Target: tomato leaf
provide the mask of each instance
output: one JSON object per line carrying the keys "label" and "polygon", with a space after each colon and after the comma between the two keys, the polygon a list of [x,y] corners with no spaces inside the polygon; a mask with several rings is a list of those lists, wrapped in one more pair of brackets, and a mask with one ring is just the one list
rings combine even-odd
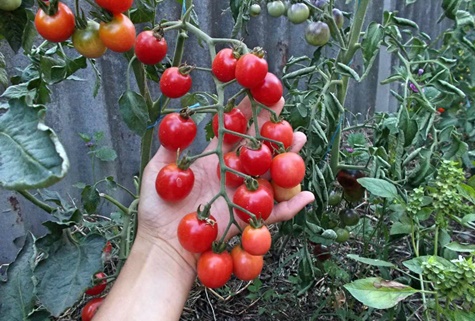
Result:
{"label": "tomato leaf", "polygon": [[21,7],[16,10],[12,11],[0,11],[0,35],[4,36],[7,41],[12,49],[16,53],[21,48],[23,37],[23,32],[28,22],[27,9]]}
{"label": "tomato leaf", "polygon": [[394,281],[389,281],[376,277],[370,277],[372,278],[361,279],[344,285],[345,289],[349,291],[357,300],[370,307],[380,309],[387,309],[392,307],[409,296],[418,292],[419,291],[408,286]]}
{"label": "tomato leaf", "polygon": [[89,213],[93,213],[97,208],[100,202],[100,198],[98,190],[94,187],[89,185],[87,185],[83,190],[81,194],[81,199],[85,210]]}
{"label": "tomato leaf", "polygon": [[35,256],[35,251],[33,245],[33,240],[32,235],[28,234],[24,245],[22,249],[19,253],[15,261],[9,266],[7,274],[8,278],[7,282],[0,282],[0,297],[2,298],[0,302],[0,321],[17,321],[26,320],[28,315],[34,307],[36,299],[34,294],[33,271],[33,260]]}
{"label": "tomato leaf", "polygon": [[110,162],[115,160],[117,158],[117,154],[115,150],[109,147],[103,146],[105,147],[100,147],[100,148],[94,151],[94,153],[95,157],[96,157],[102,161],[106,162]]}
{"label": "tomato leaf", "polygon": [[0,51],[0,85],[7,87],[9,82],[7,73],[6,68],[5,58],[3,54]]}
{"label": "tomato leaf", "polygon": [[0,165],[0,186],[9,189],[29,189],[49,186],[63,178],[69,167],[69,162],[65,151],[53,130],[43,124],[40,120],[39,114],[43,113],[43,108],[38,106],[29,106],[25,103],[25,99],[14,99],[9,101],[10,109],[0,117]]}
{"label": "tomato leaf", "polygon": [[391,183],[385,180],[381,179],[365,177],[357,179],[358,183],[359,183],[369,191],[373,195],[385,198],[396,198],[398,195],[396,187]]}
{"label": "tomato leaf", "polygon": [[382,27],[379,23],[373,22],[368,26],[361,44],[362,54],[363,52],[364,67],[365,71],[369,69],[374,62],[379,51],[384,37],[384,31]]}
{"label": "tomato leaf", "polygon": [[445,246],[445,247],[453,251],[458,252],[465,252],[470,253],[475,252],[475,245],[471,244],[461,244],[457,242],[452,242],[446,245]]}
{"label": "tomato leaf", "polygon": [[135,24],[139,23],[143,23],[151,21],[153,21],[154,17],[155,17],[156,5],[155,1],[151,0],[144,0],[140,1],[136,1],[135,4],[135,8],[134,8],[130,10],[130,17],[131,21]]}
{"label": "tomato leaf", "polygon": [[347,257],[349,258],[363,263],[366,264],[374,266],[391,267],[391,268],[396,266],[395,265],[389,262],[377,259],[373,259],[362,257],[361,257],[358,255],[352,254],[348,254]]}
{"label": "tomato leaf", "polygon": [[141,95],[133,91],[127,90],[119,99],[119,110],[122,118],[128,127],[135,133],[141,137],[144,135],[147,129],[147,125],[150,120],[145,100]]}

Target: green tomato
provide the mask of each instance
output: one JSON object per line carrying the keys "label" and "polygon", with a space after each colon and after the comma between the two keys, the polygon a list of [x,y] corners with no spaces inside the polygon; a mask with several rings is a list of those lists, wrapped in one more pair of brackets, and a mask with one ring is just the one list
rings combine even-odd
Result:
{"label": "green tomato", "polygon": [[310,12],[308,6],[303,3],[295,3],[290,6],[287,11],[287,16],[289,20],[290,21],[295,24],[299,24],[304,22],[309,18]]}
{"label": "green tomato", "polygon": [[356,210],[352,209],[344,209],[346,210],[342,210],[339,212],[339,216],[342,223],[346,226],[354,226],[358,224],[359,220],[359,216]]}
{"label": "green tomato", "polygon": [[253,4],[252,6],[251,4],[250,11],[250,15],[253,16],[258,16],[260,14],[261,10],[261,8],[259,4]]}
{"label": "green tomato", "polygon": [[319,21],[317,22],[313,22],[309,23],[306,29],[305,34],[305,38],[307,42],[311,45],[316,46],[322,46],[329,42],[330,36],[330,30],[328,26],[325,22]]}
{"label": "green tomato", "polygon": [[343,228],[337,228],[335,231],[337,235],[337,237],[335,240],[336,242],[341,243],[346,242],[349,238],[349,232],[347,229]]}
{"label": "green tomato", "polygon": [[335,8],[332,10],[333,18],[338,28],[341,29],[343,26],[344,22],[344,18],[343,14],[340,9]]}
{"label": "green tomato", "polygon": [[332,191],[329,196],[328,201],[328,205],[332,206],[336,206],[340,204],[342,199],[342,193],[340,192]]}
{"label": "green tomato", "polygon": [[22,2],[22,0],[0,0],[0,10],[9,11],[11,11],[15,10],[21,6]]}
{"label": "green tomato", "polygon": [[283,2],[279,0],[280,1],[273,1],[268,3],[267,6],[267,10],[269,15],[273,17],[278,17],[282,16],[285,12],[286,11],[286,7],[284,3]]}

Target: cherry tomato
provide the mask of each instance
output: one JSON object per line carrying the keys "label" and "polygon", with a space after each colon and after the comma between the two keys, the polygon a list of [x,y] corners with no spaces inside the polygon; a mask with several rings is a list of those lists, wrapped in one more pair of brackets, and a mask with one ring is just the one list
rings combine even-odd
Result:
{"label": "cherry tomato", "polygon": [[133,48],[135,42],[136,34],[135,26],[128,17],[120,13],[115,14],[110,22],[100,22],[99,34],[100,38],[107,48],[115,52],[123,53]]}
{"label": "cherry tomato", "polygon": [[90,288],[85,291],[86,294],[92,296],[97,295],[103,292],[105,289],[107,285],[107,280],[105,279],[107,276],[105,273],[101,272],[95,274],[95,278],[98,279],[104,279],[94,286]]}
{"label": "cherry tomato", "polygon": [[[247,131],[247,120],[243,113],[237,108],[233,108],[230,112],[225,112],[223,116],[224,116],[224,128],[228,130],[237,132],[243,134]],[[223,138],[223,142],[227,144],[233,144],[241,140],[241,137],[234,135],[230,133],[225,133]],[[219,125],[218,118],[218,114],[214,114],[212,121],[212,126],[214,134],[217,138],[218,134],[218,129]]]}
{"label": "cherry tomato", "polygon": [[272,73],[268,72],[264,79],[263,83],[255,87],[251,88],[251,93],[254,98],[259,102],[266,106],[270,107],[277,103],[281,98],[283,93],[283,89],[282,84],[278,78]]}
{"label": "cherry tomato", "polygon": [[[293,130],[291,125],[286,120],[282,120],[276,123],[270,120],[263,124],[261,128],[260,133],[262,137],[267,138],[281,142],[284,146],[285,150],[291,146],[293,141]],[[274,152],[279,149],[279,145],[275,143],[268,141],[264,140],[264,143]]]}
{"label": "cherry tomato", "polygon": [[299,24],[304,22],[309,18],[310,12],[310,11],[307,5],[303,3],[295,3],[290,6],[287,11],[287,16],[289,20],[290,21],[294,24]]}
{"label": "cherry tomato", "polygon": [[318,261],[323,262],[324,262],[331,258],[333,256],[332,255],[329,251],[327,246],[319,243],[313,243],[314,245],[313,253]]}
{"label": "cherry tomato", "polygon": [[240,57],[236,65],[235,73],[237,82],[242,86],[246,88],[252,88],[261,84],[264,80],[267,74],[268,70],[268,65],[266,60],[252,53],[248,53]]}
{"label": "cherry tomato", "polygon": [[88,20],[86,29],[76,29],[72,36],[72,42],[74,47],[79,53],[85,57],[90,58],[98,58],[102,56],[107,50],[107,48],[102,41],[99,36],[99,32],[100,24],[94,21]]}
{"label": "cherry tomato", "polygon": [[295,153],[291,152],[287,152],[275,156],[272,162],[270,170],[272,179],[278,186],[285,188],[291,188],[296,186],[301,183],[305,175],[305,164],[301,156]]}
{"label": "cherry tomato", "polygon": [[215,58],[212,63],[212,73],[219,81],[224,82],[228,82],[235,79],[235,73],[236,65],[238,60],[234,52],[231,48],[224,48],[218,52]]}
{"label": "cherry tomato", "polygon": [[[266,220],[270,215],[272,211],[274,203],[273,197],[272,193],[267,189],[269,188],[259,185],[257,189],[253,191],[248,189],[245,184],[238,187],[233,197],[233,203],[247,210],[255,215],[257,219],[261,219]],[[234,207],[235,214],[244,222],[249,223],[251,217],[244,212]]]}
{"label": "cherry tomato", "polygon": [[168,150],[173,151],[182,150],[186,148],[191,145],[196,136],[197,131],[197,127],[195,123],[191,117],[184,117],[179,114],[181,113],[170,113],[164,117],[160,123],[158,130],[158,137],[160,142],[162,146]]}
{"label": "cherry tomato", "polygon": [[176,202],[182,200],[187,197],[190,193],[193,187],[194,183],[194,175],[193,171],[189,168],[185,170],[181,169],[174,163],[167,165],[160,170],[157,176],[155,184],[156,190],[159,196],[166,201],[172,202]]}
{"label": "cherry tomato", "polygon": [[252,255],[264,255],[268,252],[271,247],[272,238],[268,228],[264,225],[259,228],[255,228],[249,225],[244,228],[241,238],[241,243],[243,248],[247,252]]}
{"label": "cherry tomato", "polygon": [[50,16],[41,9],[37,11],[34,22],[37,30],[40,35],[45,39],[52,42],[61,42],[65,41],[70,38],[73,33],[75,29],[75,18],[73,13],[69,7],[62,2],[58,2],[58,10],[54,15]]}
{"label": "cherry tomato", "polygon": [[132,6],[133,0],[96,0],[96,3],[101,7],[113,13],[121,13],[126,11]]}
{"label": "cherry tomato", "polygon": [[211,214],[208,219],[200,220],[196,212],[192,212],[184,216],[179,223],[177,233],[179,242],[185,250],[194,253],[201,253],[211,249],[212,242],[215,240],[218,234],[218,227],[216,219]]}
{"label": "cherry tomato", "polygon": [[440,113],[444,113],[445,112],[445,108],[441,107],[437,108],[437,111]]}
{"label": "cherry tomato", "polygon": [[339,183],[343,188],[343,194],[346,200],[351,202],[355,202],[359,200],[364,196],[365,188],[358,183],[357,179],[366,176],[363,172],[355,170],[347,170],[343,169],[338,172],[336,178]]}
{"label": "cherry tomato", "polygon": [[[226,153],[223,157],[224,163],[225,161],[226,166],[239,172],[243,172],[242,164],[240,159],[234,151]],[[244,178],[236,174],[227,171],[225,175],[225,185],[232,188],[236,188],[244,183]],[[220,166],[218,162],[217,169],[217,175],[220,180],[221,175],[220,172]]]}
{"label": "cherry tomato", "polygon": [[340,192],[332,191],[329,196],[328,199],[328,205],[332,206],[336,206],[340,204],[342,199],[342,193]]}
{"label": "cherry tomato", "polygon": [[273,188],[270,182],[266,179],[262,177],[260,177],[255,180],[258,182],[259,186],[262,186],[264,188],[273,196]]}
{"label": "cherry tomato", "polygon": [[233,261],[233,272],[236,277],[241,280],[245,281],[249,281],[253,280],[258,277],[262,270],[264,262],[263,256],[255,256],[250,254],[243,249],[240,245],[237,245],[232,249],[231,254]]}
{"label": "cherry tomato", "polygon": [[359,220],[359,216],[356,210],[352,209],[344,209],[339,212],[339,216],[342,223],[346,226],[354,226],[358,224]]}
{"label": "cherry tomato", "polygon": [[240,151],[239,157],[243,168],[245,173],[252,176],[259,176],[265,174],[269,169],[272,162],[272,153],[268,146],[264,144],[260,144],[259,148],[253,148],[249,146],[241,146]]}
{"label": "cherry tomato", "polygon": [[297,186],[290,188],[285,188],[278,186],[273,180],[271,183],[273,188],[274,198],[277,202],[281,202],[290,200],[290,199],[301,192],[301,186],[299,183]]}
{"label": "cherry tomato", "polygon": [[186,94],[191,88],[192,84],[192,80],[191,76],[187,73],[182,73],[178,67],[171,67],[166,69],[163,73],[159,83],[162,94],[170,98],[178,98]]}
{"label": "cherry tomato", "polygon": [[342,29],[344,22],[344,17],[342,11],[337,8],[333,8],[332,11],[333,18],[338,28]]}
{"label": "cherry tomato", "polygon": [[168,48],[165,38],[154,34],[153,30],[149,30],[140,32],[135,41],[135,52],[137,59],[141,62],[145,64],[152,65],[156,64],[163,60],[166,56]]}
{"label": "cherry tomato", "polygon": [[343,228],[337,228],[335,231],[337,235],[337,237],[335,240],[336,242],[341,243],[346,242],[349,238],[349,232],[347,229]]}
{"label": "cherry tomato", "polygon": [[87,302],[85,306],[83,308],[81,313],[81,317],[82,321],[91,321],[93,318],[98,309],[105,299],[101,297],[102,298],[94,298]]}
{"label": "cherry tomato", "polygon": [[267,10],[269,15],[273,17],[278,17],[282,16],[285,12],[286,8],[284,3],[282,1],[278,0],[279,1],[274,1],[267,3]]}
{"label": "cherry tomato", "polygon": [[226,284],[226,283],[231,277],[233,270],[233,261],[231,256],[229,252],[225,251],[218,253],[214,253],[212,250],[202,253],[198,260],[197,265],[197,272],[198,278],[204,286],[211,288],[218,288]]}
{"label": "cherry tomato", "polygon": [[110,241],[107,241],[105,247],[104,245],[103,253],[108,255],[111,254],[112,250],[112,245]]}
{"label": "cherry tomato", "polygon": [[22,0],[1,0],[0,3],[0,10],[9,11],[13,11],[20,7],[22,3]]}
{"label": "cherry tomato", "polygon": [[328,0],[316,0],[315,2],[315,6],[320,9],[324,9],[324,7],[328,4]]}
{"label": "cherry tomato", "polygon": [[253,16],[254,17],[259,15],[261,11],[261,8],[259,4],[255,3],[253,4],[252,4],[249,11],[251,16]]}
{"label": "cherry tomato", "polygon": [[311,45],[316,46],[322,46],[326,44],[330,39],[330,30],[328,26],[325,22],[320,21],[316,22],[312,22],[308,24],[305,33],[305,38],[307,42]]}

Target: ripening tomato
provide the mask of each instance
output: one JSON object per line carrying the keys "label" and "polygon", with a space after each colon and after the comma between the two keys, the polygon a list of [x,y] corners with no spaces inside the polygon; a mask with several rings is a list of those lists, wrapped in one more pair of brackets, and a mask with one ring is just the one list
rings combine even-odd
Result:
{"label": "ripening tomato", "polygon": [[[230,112],[225,112],[223,116],[224,118],[224,128],[228,130],[237,132],[243,134],[247,131],[247,120],[242,111],[237,108],[233,108]],[[223,142],[227,144],[233,144],[241,140],[241,137],[234,135],[230,133],[225,133],[223,138]],[[214,114],[212,121],[212,126],[214,134],[217,138],[218,134],[219,123],[218,118],[218,114]]]}
{"label": "ripening tomato", "polygon": [[191,145],[196,136],[197,130],[196,124],[191,117],[185,117],[177,113],[170,113],[164,117],[160,123],[158,130],[158,137],[160,142],[162,146],[168,150],[173,151],[182,150],[186,148]]}
{"label": "ripening tomato", "polygon": [[194,183],[194,175],[193,171],[189,168],[185,170],[180,168],[174,163],[165,166],[160,170],[157,176],[155,184],[156,190],[159,196],[166,201],[172,202],[176,202],[182,200],[187,197],[190,193],[193,187]]}
{"label": "ripening tomato", "polygon": [[45,39],[52,42],[61,42],[65,41],[70,38],[73,33],[75,29],[75,18],[73,13],[69,7],[62,2],[58,2],[58,9],[55,14],[50,16],[41,9],[37,11],[34,22],[37,30],[40,35]]}
{"label": "ripening tomato", "polygon": [[296,186],[301,183],[305,175],[305,163],[300,155],[296,153],[292,152],[288,152],[276,155],[272,161],[270,170],[272,179],[278,186],[285,188],[291,188]]}
{"label": "ripening tomato", "polygon": [[235,72],[237,61],[238,61],[237,56],[233,49],[229,48],[224,48],[217,53],[215,58],[212,63],[212,73],[219,81],[224,82],[228,82],[235,79]]}
{"label": "ripening tomato", "polygon": [[281,99],[283,92],[283,87],[281,81],[272,73],[268,72],[264,79],[262,83],[255,87],[251,88],[251,93],[255,100],[261,103],[266,106],[270,107],[277,103]]}
{"label": "ripening tomato", "polygon": [[100,38],[107,48],[115,52],[119,52],[120,53],[125,52],[133,48],[135,42],[136,34],[135,26],[128,17],[123,14],[119,13],[115,14],[110,22],[100,22],[99,34]]}
{"label": "ripening tomato", "polygon": [[261,84],[264,80],[267,74],[268,70],[268,65],[266,60],[252,53],[247,53],[238,59],[236,66],[235,74],[237,82],[242,86],[246,88],[252,88],[257,86]]}
{"label": "ripening tomato", "polygon": [[[244,173],[240,159],[234,151],[230,151],[223,156],[223,159],[226,166],[236,171]],[[232,188],[236,188],[244,183],[244,179],[243,177],[228,171],[226,171],[225,178],[225,185]],[[219,179],[221,178],[220,167],[219,162],[217,165],[217,175]]]}
{"label": "ripening tomato", "polygon": [[342,209],[339,213],[340,220],[343,225],[348,226],[354,226],[358,224],[359,220],[359,215],[357,211],[353,209]]}
{"label": "ripening tomato", "polygon": [[333,8],[332,11],[333,18],[335,22],[335,23],[340,30],[343,26],[344,22],[344,16],[342,12],[342,11],[337,8]]}
{"label": "ripening tomato", "polygon": [[121,13],[126,11],[132,6],[133,0],[96,0],[96,3],[101,7],[115,14],[116,13]]}
{"label": "ripening tomato", "polygon": [[298,24],[302,23],[308,19],[310,15],[310,11],[307,5],[303,3],[294,3],[288,8],[287,12],[287,16],[289,20],[290,21],[294,24]]}
{"label": "ripening tomato", "polygon": [[233,260],[233,272],[236,277],[241,280],[245,281],[249,281],[253,280],[258,277],[262,270],[264,262],[263,256],[256,256],[252,255],[247,252],[238,244],[233,248],[231,252],[231,256]]}
{"label": "ripening tomato", "polygon": [[90,58],[98,58],[102,56],[107,50],[107,48],[102,41],[99,36],[99,32],[100,24],[92,20],[88,20],[86,29],[76,29],[72,36],[72,42],[74,47],[79,53],[85,57]]}
{"label": "ripening tomato", "polygon": [[279,186],[273,181],[271,182],[273,189],[274,195],[274,199],[278,202],[288,201],[289,200],[301,192],[301,186],[299,183],[297,186],[290,188],[284,188]]}
{"label": "ripening tomato", "polygon": [[146,31],[142,31],[137,37],[135,41],[135,52],[137,59],[141,62],[145,64],[152,65],[156,64],[163,60],[166,56],[168,48],[167,43],[164,37],[161,36],[157,33],[156,35],[151,29]]}
{"label": "ripening tomato", "polygon": [[90,288],[85,291],[86,294],[92,296],[97,295],[103,292],[105,289],[107,285],[107,279],[104,279],[108,276],[105,273],[101,272],[94,274],[95,279],[102,279],[99,283],[94,286]]}
{"label": "ripening tomato", "polygon": [[[252,190],[248,189],[246,185],[244,184],[238,187],[233,197],[233,203],[241,207],[254,214],[258,220],[259,219],[266,220],[270,215],[273,209],[274,203],[273,197],[272,193],[268,189],[268,188],[261,185],[258,186],[256,190]],[[234,209],[235,214],[243,221],[249,223],[251,216],[235,207]]]}
{"label": "ripening tomato", "polygon": [[306,29],[305,34],[305,38],[307,42],[311,45],[316,46],[322,46],[326,44],[330,39],[330,30],[328,26],[325,22],[319,21],[317,22],[313,22],[309,23]]}
{"label": "ripening tomato", "polygon": [[250,146],[242,146],[239,151],[239,157],[241,161],[242,167],[245,173],[252,176],[259,176],[265,174],[269,170],[272,160],[272,153],[268,146],[264,144],[259,144],[259,148],[253,148]]}
{"label": "ripening tomato", "polygon": [[[285,120],[282,120],[278,122],[274,122],[270,120],[263,124],[261,128],[260,133],[262,137],[274,140],[280,142],[284,145],[285,150],[289,148],[292,144],[293,140],[293,130],[291,124]],[[264,140],[264,143],[274,152],[279,149],[279,145],[275,143],[268,141]]]}
{"label": "ripening tomato", "polygon": [[87,302],[85,306],[83,308],[81,313],[81,317],[82,321],[91,321],[93,318],[98,309],[105,299],[101,297],[102,298],[94,298]]}
{"label": "ripening tomato", "polygon": [[171,67],[166,69],[163,73],[159,83],[160,89],[162,94],[170,98],[178,98],[184,95],[191,89],[192,83],[192,79],[188,72],[183,72],[177,67]]}
{"label": "ripening tomato", "polygon": [[202,220],[198,218],[197,212],[193,212],[184,216],[179,223],[177,231],[178,240],[184,249],[192,253],[201,253],[211,249],[212,243],[216,238],[218,234],[218,225],[216,219],[211,215],[207,218]]}
{"label": "ripening tomato", "polygon": [[241,237],[241,243],[243,248],[247,252],[252,255],[264,255],[270,250],[271,246],[272,238],[268,228],[264,225],[258,228],[255,228],[249,225],[244,228]]}
{"label": "ripening tomato", "polygon": [[233,261],[231,256],[229,252],[225,251],[220,253],[216,253],[211,250],[202,253],[198,260],[197,265],[197,274],[198,278],[204,286],[211,288],[218,288],[226,284],[226,283],[231,277],[233,270]]}

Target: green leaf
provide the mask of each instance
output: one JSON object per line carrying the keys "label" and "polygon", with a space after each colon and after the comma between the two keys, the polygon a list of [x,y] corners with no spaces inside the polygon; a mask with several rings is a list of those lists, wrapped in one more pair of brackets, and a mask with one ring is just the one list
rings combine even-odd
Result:
{"label": "green leaf", "polygon": [[57,317],[65,310],[73,305],[80,299],[84,292],[90,285],[92,275],[103,268],[101,256],[103,248],[106,242],[105,238],[97,234],[91,234],[79,241],[74,241],[67,235],[67,231],[56,235],[50,234],[40,240],[37,244],[38,248],[44,252],[45,259],[39,262],[34,272],[34,275],[38,281],[37,288],[37,295],[44,307],[53,315]]}
{"label": "green leaf", "polygon": [[412,230],[410,225],[399,222],[395,222],[391,227],[390,231],[390,235],[406,234],[410,234]]}
{"label": "green leaf", "polygon": [[395,24],[399,26],[415,28],[417,31],[419,28],[419,26],[413,21],[409,19],[399,17],[395,16],[392,16],[392,19]]}
{"label": "green leaf", "polygon": [[4,57],[4,56],[0,51],[0,85],[7,87],[9,82],[7,73],[6,69],[6,65]]}
{"label": "green leaf", "polygon": [[7,282],[0,282],[0,321],[21,321],[26,320],[28,315],[33,309],[36,302],[33,279],[33,261],[35,257],[35,252],[33,244],[33,239],[32,235],[28,233],[24,246],[13,263],[9,265],[7,275],[8,279]]}
{"label": "green leaf", "polygon": [[474,17],[470,14],[470,12],[462,10],[458,10],[456,13],[456,21],[457,25],[459,28],[463,27],[467,25],[475,26],[475,21]]}
{"label": "green leaf", "polygon": [[359,178],[357,181],[364,187],[373,195],[385,198],[396,198],[398,195],[396,187],[391,183],[385,180],[381,179],[365,177],[363,178]]}
{"label": "green leaf", "polygon": [[459,6],[461,0],[443,0],[442,5],[443,10],[444,8],[444,12],[445,16],[453,20],[455,19],[456,13]]}
{"label": "green leaf", "polygon": [[155,0],[144,0],[140,1],[136,1],[135,3],[135,7],[134,8],[130,10],[130,18],[134,24],[143,23],[145,23],[151,21],[155,18],[156,6]]}
{"label": "green leaf", "polygon": [[447,92],[455,94],[461,97],[461,98],[465,98],[466,96],[464,92],[455,86],[443,80],[438,79],[436,83],[440,86],[437,86],[439,89],[447,91]]}
{"label": "green leaf", "polygon": [[338,62],[335,68],[337,72],[343,75],[348,76],[354,79],[359,82],[360,81],[360,77],[357,72],[350,67],[339,62]]}
{"label": "green leaf", "polygon": [[472,186],[462,183],[461,183],[457,186],[457,190],[461,195],[463,197],[467,200],[471,202],[473,204],[475,204],[475,190]]}
{"label": "green leaf", "polygon": [[87,213],[94,213],[96,210],[100,202],[100,198],[98,190],[94,187],[90,185],[87,185],[83,190],[81,194],[81,197],[84,208],[85,209]]}
{"label": "green leaf", "polygon": [[469,252],[467,253],[475,252],[475,245],[473,244],[461,244],[457,242],[452,242],[444,246],[452,251],[459,252]]}
{"label": "green leaf", "polygon": [[119,99],[119,111],[122,118],[130,130],[141,137],[144,135],[147,129],[147,125],[150,121],[147,106],[144,98],[139,94],[135,92],[127,90]]}
{"label": "green leaf", "polygon": [[389,262],[377,259],[373,259],[362,257],[361,257],[358,255],[352,254],[348,254],[347,257],[354,260],[370,265],[374,266],[391,267],[389,268],[395,267],[395,265]]}
{"label": "green leaf", "polygon": [[27,8],[21,7],[16,10],[12,11],[0,11],[0,35],[4,36],[7,41],[12,49],[16,53],[20,49],[23,42],[23,35],[25,27],[28,22]]}
{"label": "green leaf", "polygon": [[409,296],[419,292],[419,291],[408,286],[394,281],[387,281],[377,277],[373,277],[359,280],[343,285],[357,300],[370,307],[380,309],[387,309],[393,307],[401,301]]}
{"label": "green leaf", "polygon": [[69,167],[69,162],[65,151],[54,131],[40,122],[39,114],[44,109],[38,106],[30,107],[26,104],[24,99],[14,99],[9,101],[10,109],[0,117],[0,170],[0,186],[9,189],[29,189],[49,186],[55,183],[64,177]]}
{"label": "green leaf", "polygon": [[462,224],[465,226],[470,227],[472,222],[475,222],[475,214],[467,214],[469,215],[465,215],[462,219]]}
{"label": "green leaf", "polygon": [[205,128],[206,138],[207,141],[209,141],[215,137],[213,130],[212,123],[212,121],[210,121],[206,124]]}
{"label": "green leaf", "polygon": [[384,30],[380,24],[375,22],[371,22],[368,27],[366,31],[363,39],[361,45],[361,50],[362,50],[365,69],[372,64],[378,53],[380,49],[382,42],[384,38]]}
{"label": "green leaf", "polygon": [[94,153],[95,157],[96,157],[102,161],[109,162],[113,161],[117,158],[117,154],[114,149],[113,149],[109,147],[102,147],[94,151]]}

